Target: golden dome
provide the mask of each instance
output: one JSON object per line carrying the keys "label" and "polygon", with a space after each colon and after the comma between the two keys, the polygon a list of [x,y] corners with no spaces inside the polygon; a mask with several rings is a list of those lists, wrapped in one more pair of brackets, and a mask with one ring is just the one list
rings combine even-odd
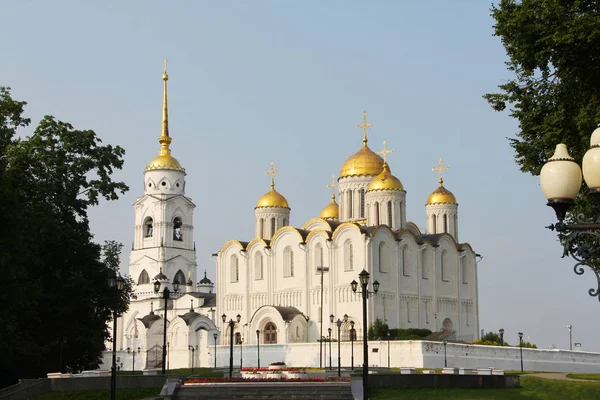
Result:
{"label": "golden dome", "polygon": [[391,171],[386,162],[383,166],[383,171],[378,175],[372,179],[367,188],[367,192],[376,191],[403,191],[404,189],[402,184],[399,179],[392,175]]}
{"label": "golden dome", "polygon": [[271,184],[271,189],[260,198],[257,203],[255,208],[265,208],[269,207],[284,208],[290,208],[286,199],[279,193],[274,189],[274,183]]}
{"label": "golden dome", "polygon": [[186,170],[180,165],[179,161],[170,155],[158,155],[153,159],[145,169],[145,170],[164,169],[172,169],[182,171]]}
{"label": "golden dome", "polygon": [[344,163],[341,169],[339,177],[340,179],[346,177],[354,176],[377,175],[382,172],[384,162],[382,158],[370,149],[365,142],[359,151],[348,158]]}
{"label": "golden dome", "polygon": [[427,200],[426,205],[446,204],[453,205],[458,205],[457,201],[454,195],[448,190],[443,186],[443,182],[444,181],[440,180],[440,186],[435,190],[430,195]]}
{"label": "golden dome", "polygon": [[334,197],[332,197],[331,202],[325,207],[323,209],[320,214],[320,218],[322,218],[328,220],[335,219],[339,219],[339,206],[336,202]]}

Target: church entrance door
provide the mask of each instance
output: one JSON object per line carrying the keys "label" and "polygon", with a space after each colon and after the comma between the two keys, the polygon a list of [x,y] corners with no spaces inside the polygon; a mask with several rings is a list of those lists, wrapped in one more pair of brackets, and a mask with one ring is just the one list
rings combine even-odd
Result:
{"label": "church entrance door", "polygon": [[264,343],[267,344],[276,344],[277,342],[277,329],[274,323],[270,322],[266,324],[264,331]]}

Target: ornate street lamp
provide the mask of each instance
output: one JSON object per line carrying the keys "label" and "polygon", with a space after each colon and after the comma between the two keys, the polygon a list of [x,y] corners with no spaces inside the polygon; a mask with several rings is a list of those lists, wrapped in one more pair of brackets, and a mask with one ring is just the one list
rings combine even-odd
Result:
{"label": "ornate street lamp", "polygon": [[521,332],[518,333],[519,338],[520,348],[520,354],[521,368],[521,372],[523,372],[523,354],[522,350],[523,346],[523,342],[522,337],[523,339],[523,333]]}
{"label": "ornate street lamp", "polygon": [[214,343],[214,367],[216,370],[217,364],[217,350],[216,348],[218,335],[215,331],[215,333],[213,333]]}
{"label": "ornate street lamp", "polygon": [[[162,374],[165,375],[166,373],[166,366],[167,344],[166,338],[167,324],[167,303],[169,298],[175,293],[179,291],[179,283],[176,279],[173,283],[173,291],[172,293],[166,285],[162,292],[162,297],[164,300],[164,314],[163,337],[163,341],[162,364]],[[154,283],[154,293],[160,293],[161,282],[157,279]]]}
{"label": "ornate street lamp", "polygon": [[257,343],[257,368],[261,369],[260,368],[260,330],[257,329],[256,331]]}
{"label": "ornate street lamp", "polygon": [[340,354],[341,347],[340,349],[341,343],[341,339],[340,334],[342,322],[343,321],[338,318],[336,322],[336,323],[338,330],[338,377],[342,376],[341,375],[341,352]]}
{"label": "ornate street lamp", "polygon": [[[228,325],[230,332],[230,357],[229,376],[230,380],[232,378],[233,368],[233,331],[237,320],[237,324],[241,321],[241,317],[239,313],[236,317],[236,321],[232,320],[231,318],[227,324]],[[225,323],[227,318],[228,317],[224,314],[223,313],[222,318],[223,323]]]}
{"label": "ornate street lamp", "polygon": [[329,370],[332,370],[332,362],[331,345],[331,335],[332,329],[330,328],[328,328],[328,333],[329,351]]}
{"label": "ornate street lamp", "polygon": [[117,340],[117,324],[119,300],[126,281],[119,275],[117,278],[116,272],[112,271],[107,278],[108,286],[113,289],[116,288],[116,298],[113,310],[113,324],[112,339],[113,343],[112,354],[111,379],[111,400],[116,400],[116,386],[117,364],[116,358]]}
{"label": "ornate street lamp", "polygon": [[[594,268],[594,261],[598,259],[598,247],[589,239],[597,239],[600,235],[600,224],[598,220],[586,221],[581,216],[577,217],[577,224],[567,225],[564,221],[567,212],[574,204],[582,183],[582,170],[569,154],[565,144],[558,144],[554,154],[543,166],[540,173],[540,185],[548,201],[547,205],[554,209],[558,220],[557,224],[551,224],[547,228],[557,231],[564,248],[563,257],[568,255],[575,259],[574,272],[578,275],[582,275],[585,271],[584,266],[588,266],[597,277],[597,288],[591,288],[588,292],[590,296],[600,298],[600,271]],[[591,134],[590,148],[583,157],[583,177],[589,189],[589,194],[595,198],[596,202],[600,204],[600,127]]]}
{"label": "ornate street lamp", "polygon": [[356,332],[354,328],[355,323],[354,321],[350,321],[351,329],[350,328],[351,347],[351,369],[353,373],[354,363],[354,357],[353,344]]}
{"label": "ornate street lamp", "polygon": [[504,346],[504,343],[503,338],[505,330],[502,327],[499,331],[500,336],[501,340],[501,346]]}
{"label": "ornate street lamp", "polygon": [[140,353],[141,349],[139,346],[137,349],[137,353],[135,349],[132,349],[128,347],[127,350],[128,354],[132,354],[132,375],[135,375],[135,355]]}
{"label": "ornate street lamp", "polygon": [[323,282],[324,272],[329,272],[329,267],[321,266],[317,266],[317,272],[319,272],[321,276],[320,279],[320,341],[319,339],[320,345],[320,357],[319,361],[320,361],[319,367],[322,368],[323,358],[323,301]]}
{"label": "ornate street lamp", "polygon": [[193,375],[194,371],[194,361],[195,357],[194,356],[195,352],[198,348],[197,344],[195,347],[191,345],[189,345],[188,348],[192,353],[192,365],[191,372]]}
{"label": "ornate street lamp", "polygon": [[447,344],[447,340],[443,340],[444,352],[444,367],[447,367],[447,354],[446,350]]}
{"label": "ornate street lamp", "polygon": [[387,333],[387,350],[388,366],[388,370],[390,367],[390,337],[391,335],[389,331]]}
{"label": "ornate street lamp", "polygon": [[[368,291],[368,286],[370,274],[364,269],[359,274],[359,279],[361,287],[361,291],[359,292],[362,296],[363,327],[363,400],[368,400],[368,344],[367,325],[368,327],[367,318],[367,300],[370,294],[376,294],[379,289],[379,283],[376,279],[373,283],[373,292]],[[351,283],[352,292],[356,293],[358,288],[358,284],[354,279]]]}

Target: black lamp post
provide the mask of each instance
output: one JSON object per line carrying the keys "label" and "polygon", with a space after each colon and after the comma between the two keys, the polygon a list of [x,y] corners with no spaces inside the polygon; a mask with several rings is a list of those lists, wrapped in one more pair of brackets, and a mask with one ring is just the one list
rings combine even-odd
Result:
{"label": "black lamp post", "polygon": [[[338,330],[338,336],[337,334],[338,340],[338,377],[342,376],[341,375],[341,328],[342,322],[343,321],[338,318],[336,322],[336,323]],[[347,315],[344,316],[345,320],[346,322],[347,320]]]}
{"label": "black lamp post", "polygon": [[191,345],[189,345],[188,348],[192,353],[192,365],[191,372],[193,375],[194,371],[194,361],[195,357],[194,356],[195,352],[198,348],[197,344],[195,347]]}
{"label": "black lamp post", "polygon": [[[558,222],[546,227],[552,230],[556,229],[560,241],[563,245],[563,257],[568,255],[575,259],[574,272],[578,275],[582,275],[585,271],[583,266],[588,266],[597,277],[597,286],[588,290],[589,296],[600,298],[600,271],[594,268],[594,263],[598,258],[597,238],[600,237],[600,225],[597,219],[586,221],[579,217],[576,224],[569,225],[564,222],[567,211],[574,205],[582,184],[582,170],[569,154],[565,144],[558,144],[554,154],[543,166],[540,173],[540,185],[548,201],[547,205],[554,209]],[[583,177],[589,190],[589,195],[593,197],[597,204],[600,204],[600,129],[597,128],[591,135],[590,148],[583,157]]]}
{"label": "black lamp post", "polygon": [[573,345],[572,336],[572,330],[573,326],[572,325],[568,325],[567,327],[569,331],[569,348],[572,352],[572,343]]}
{"label": "black lamp post", "polygon": [[353,372],[354,364],[354,357],[353,344],[355,336],[355,330],[354,328],[355,322],[353,321],[350,322],[351,327],[350,331],[351,345],[351,369]]}
{"label": "black lamp post", "polygon": [[498,330],[500,331],[499,332],[501,340],[501,346],[504,346],[504,343],[503,338],[505,330],[502,328]]}
{"label": "black lamp post", "polygon": [[447,351],[446,353],[447,341],[445,340],[443,340],[444,352],[444,367],[447,367]]}
{"label": "black lamp post", "polygon": [[320,296],[320,362],[319,367],[322,368],[323,360],[323,303],[323,282],[324,272],[329,272],[329,267],[322,266],[318,266],[316,271],[321,273],[320,282],[320,287],[321,291]]}
{"label": "black lamp post", "polygon": [[[232,378],[233,370],[233,332],[236,322],[239,323],[241,319],[241,317],[239,313],[236,317],[236,321],[235,321],[231,318],[227,324],[228,325],[230,332],[230,357],[229,376],[230,380]],[[223,323],[225,323],[227,318],[228,317],[224,314],[223,313],[222,318]]]}
{"label": "black lamp post", "polygon": [[523,372],[523,354],[522,350],[523,346],[523,342],[522,337],[523,339],[523,333],[521,332],[518,333],[520,345],[520,350],[521,372]]}
{"label": "black lamp post", "polygon": [[[165,286],[162,292],[162,297],[164,300],[164,314],[163,337],[163,341],[162,364],[162,374],[165,375],[166,373],[166,367],[167,345],[166,337],[167,327],[167,304],[169,297],[170,299],[171,294],[179,291],[179,283],[176,279],[173,283],[173,292],[171,292],[167,286]],[[154,283],[154,292],[159,294],[161,285],[160,281],[157,279]]]}
{"label": "black lamp post", "polygon": [[132,375],[135,375],[135,355],[140,353],[141,349],[140,347],[137,348],[137,352],[136,353],[136,349],[132,349],[128,347],[127,350],[128,354],[132,354]]}
{"label": "black lamp post", "polygon": [[[363,321],[363,400],[368,400],[368,344],[367,325],[368,327],[367,318],[367,300],[370,294],[376,294],[379,289],[379,283],[376,279],[373,283],[373,292],[368,291],[368,286],[370,274],[364,269],[360,272],[359,277],[361,288],[362,301]],[[354,279],[351,283],[352,292],[356,293],[358,288],[358,284]]]}
{"label": "black lamp post", "polygon": [[332,370],[332,362],[331,345],[331,335],[332,329],[330,328],[328,328],[328,333],[329,351],[329,370]]}
{"label": "black lamp post", "polygon": [[391,335],[389,331],[387,333],[387,350],[388,366],[388,370],[390,367],[390,337]]}
{"label": "black lamp post", "polygon": [[112,272],[107,278],[109,288],[117,288],[116,299],[113,310],[113,325],[112,338],[113,344],[112,355],[111,378],[111,400],[116,400],[116,386],[117,364],[116,358],[117,340],[117,324],[119,299],[125,283],[125,280],[119,275],[117,278],[116,272]]}
{"label": "black lamp post", "polygon": [[243,361],[243,337],[241,337],[240,340],[240,370],[242,369]]}
{"label": "black lamp post", "polygon": [[256,331],[257,343],[257,368],[260,368],[260,330],[257,329]]}
{"label": "black lamp post", "polygon": [[217,364],[217,352],[216,348],[218,335],[215,331],[215,333],[213,333],[214,343],[214,367],[216,370]]}

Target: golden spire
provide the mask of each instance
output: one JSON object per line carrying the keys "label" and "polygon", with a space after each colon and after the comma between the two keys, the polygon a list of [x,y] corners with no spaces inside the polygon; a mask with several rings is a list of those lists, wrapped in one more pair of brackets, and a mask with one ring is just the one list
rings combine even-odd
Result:
{"label": "golden spire", "polygon": [[383,143],[383,150],[378,152],[376,152],[376,154],[381,155],[383,155],[384,164],[387,164],[387,154],[390,153],[394,152],[394,149],[387,149],[386,145],[387,143],[388,142],[384,140]]}
{"label": "golden spire", "polygon": [[270,175],[271,175],[271,188],[274,188],[275,184],[274,183],[274,176],[275,174],[280,172],[280,171],[275,169],[274,167],[274,163],[272,160],[270,170],[265,172],[265,174]]}
{"label": "golden spire", "polygon": [[451,167],[447,166],[443,166],[442,162],[442,158],[439,158],[438,168],[432,168],[432,171],[439,171],[439,183],[441,187],[443,184],[443,171],[448,169]]}
{"label": "golden spire", "polygon": [[165,57],[164,62],[164,69],[163,78],[164,84],[163,105],[162,128],[161,135],[159,139],[159,143],[161,144],[160,155],[170,155],[171,153],[170,147],[169,147],[172,140],[169,135],[168,122],[168,114],[167,91],[167,83],[168,79],[167,68],[167,60]]}
{"label": "golden spire", "polygon": [[364,133],[363,138],[363,145],[366,146],[368,140],[367,137],[367,127],[371,127],[374,125],[371,123],[367,123],[366,111],[363,110],[363,124],[358,124],[357,127],[359,128],[363,128]]}
{"label": "golden spire", "polygon": [[335,183],[335,177],[336,176],[332,175],[332,179],[331,184],[327,184],[326,187],[331,187],[332,191],[332,200],[335,200],[335,187],[339,185]]}

